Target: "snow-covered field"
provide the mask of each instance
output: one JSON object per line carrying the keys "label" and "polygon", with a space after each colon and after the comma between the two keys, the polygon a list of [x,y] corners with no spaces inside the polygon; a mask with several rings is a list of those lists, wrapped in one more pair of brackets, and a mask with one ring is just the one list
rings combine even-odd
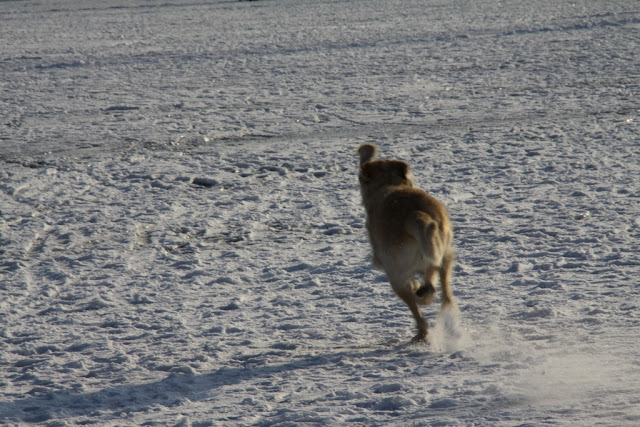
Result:
{"label": "snow-covered field", "polygon": [[[640,6],[636,1],[453,0],[193,2],[193,1],[0,1],[0,423],[11,425],[301,425],[640,425]],[[451,211],[457,255],[452,287],[462,314],[438,317],[438,302],[424,311],[431,324],[429,345],[407,345],[415,330],[409,310],[394,295],[383,273],[371,269],[357,182],[357,147],[366,141],[380,145],[382,156],[409,161],[418,185],[442,200]]]}

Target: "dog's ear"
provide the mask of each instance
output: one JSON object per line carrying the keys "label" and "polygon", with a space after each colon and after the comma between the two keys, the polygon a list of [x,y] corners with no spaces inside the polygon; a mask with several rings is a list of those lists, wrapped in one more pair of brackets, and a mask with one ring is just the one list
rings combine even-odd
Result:
{"label": "dog's ear", "polygon": [[370,161],[376,156],[377,152],[377,147],[372,144],[364,144],[359,147],[358,151],[360,158],[360,166],[361,166]]}
{"label": "dog's ear", "polygon": [[408,164],[406,162],[397,160],[394,160],[390,162],[390,163],[393,174],[403,179],[409,179],[410,168]]}

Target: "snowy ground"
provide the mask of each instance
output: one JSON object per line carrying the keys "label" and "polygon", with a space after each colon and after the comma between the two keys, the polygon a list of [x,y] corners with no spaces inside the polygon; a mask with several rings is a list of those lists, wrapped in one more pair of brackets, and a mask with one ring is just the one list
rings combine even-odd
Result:
{"label": "snowy ground", "polygon": [[[640,6],[633,1],[526,1],[458,0],[189,2],[0,1],[0,423],[62,425],[430,425],[639,425],[640,411]],[[407,308],[395,298],[383,274],[370,268],[357,183],[356,148],[365,141],[380,145],[382,155],[409,161],[418,185],[444,201],[452,216],[458,258],[452,284],[462,315],[438,317],[438,304],[425,310],[432,326],[429,345],[407,345],[415,326]]]}

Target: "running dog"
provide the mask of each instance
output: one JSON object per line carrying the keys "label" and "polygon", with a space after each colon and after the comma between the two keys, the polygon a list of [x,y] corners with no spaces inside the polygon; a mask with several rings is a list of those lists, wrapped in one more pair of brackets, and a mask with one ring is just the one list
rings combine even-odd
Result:
{"label": "running dog", "polygon": [[[397,160],[376,160],[377,146],[364,143],[358,150],[360,161],[359,181],[363,204],[366,212],[366,226],[373,253],[372,261],[373,265],[384,270],[396,295],[406,303],[415,319],[418,332],[411,342],[426,342],[428,325],[420,310],[419,305],[429,305],[435,297],[434,279],[439,275],[441,290],[441,308],[455,308],[450,282],[450,278],[454,260],[452,245],[453,233],[447,211],[443,204],[425,192],[414,187],[408,163]],[[422,284],[415,279],[418,274],[422,274]]]}

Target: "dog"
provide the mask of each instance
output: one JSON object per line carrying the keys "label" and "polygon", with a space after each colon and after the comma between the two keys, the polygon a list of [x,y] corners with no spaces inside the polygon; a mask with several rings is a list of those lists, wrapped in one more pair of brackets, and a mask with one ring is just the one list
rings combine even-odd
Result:
{"label": "dog", "polygon": [[[359,181],[362,199],[366,214],[366,227],[372,250],[372,264],[384,271],[396,295],[407,304],[415,320],[418,332],[411,342],[426,342],[428,325],[419,307],[429,305],[435,297],[434,279],[439,275],[441,290],[441,309],[449,308],[456,309],[450,281],[454,259],[452,226],[445,206],[435,198],[414,186],[409,165],[405,162],[397,160],[376,160],[377,146],[365,143],[358,148],[360,164]],[[416,280],[416,275],[422,275],[422,284]]]}

